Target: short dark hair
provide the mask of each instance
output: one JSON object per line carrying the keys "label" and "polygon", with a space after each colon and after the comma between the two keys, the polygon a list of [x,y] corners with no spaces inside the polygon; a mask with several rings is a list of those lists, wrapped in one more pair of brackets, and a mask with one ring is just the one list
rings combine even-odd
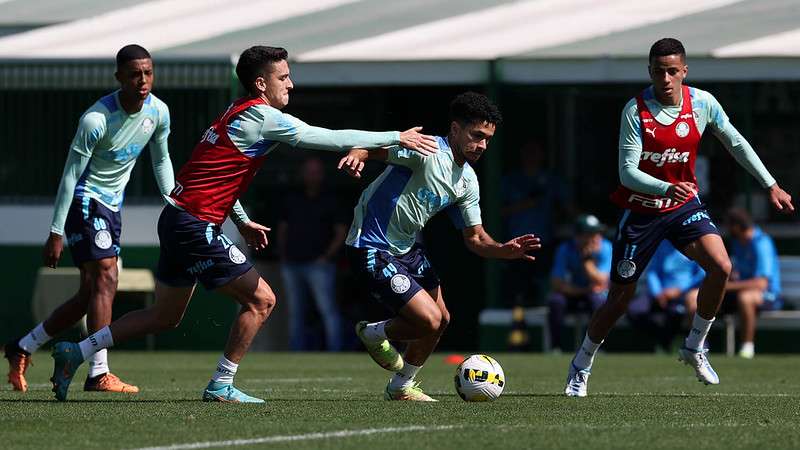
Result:
{"label": "short dark hair", "polygon": [[278,47],[262,46],[259,45],[248,48],[240,56],[235,69],[239,81],[246,91],[251,92],[253,84],[258,77],[268,75],[267,66],[270,64],[288,59],[288,53],[286,49]]}
{"label": "short dark hair", "polygon": [[502,123],[502,116],[498,108],[484,95],[473,92],[465,92],[455,97],[450,104],[450,119],[463,125],[468,124],[488,122],[497,126]]}
{"label": "short dark hair", "polygon": [[116,55],[116,64],[118,68],[131,60],[144,59],[152,59],[150,53],[142,46],[135,44],[130,44],[121,48]]}
{"label": "short dark hair", "polygon": [[650,49],[648,61],[652,61],[655,58],[664,56],[675,55],[675,54],[680,55],[682,59],[685,59],[686,54],[684,46],[679,40],[672,38],[662,38],[653,44]]}
{"label": "short dark hair", "polygon": [[749,229],[755,225],[751,216],[745,209],[739,207],[735,207],[728,210],[726,217],[726,222],[728,226],[735,226],[744,229]]}

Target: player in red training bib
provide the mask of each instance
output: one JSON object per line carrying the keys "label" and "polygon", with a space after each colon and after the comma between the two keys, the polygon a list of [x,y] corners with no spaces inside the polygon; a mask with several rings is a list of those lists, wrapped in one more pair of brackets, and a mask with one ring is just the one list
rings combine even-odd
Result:
{"label": "player in red training bib", "polygon": [[636,282],[661,242],[666,239],[705,270],[706,276],[699,290],[697,312],[693,319],[691,331],[679,353],[679,359],[693,368],[698,379],[706,384],[719,384],[719,379],[708,359],[704,341],[721,303],[732,265],[717,229],[699,196],[694,169],[699,141],[706,128],[710,128],[736,160],[768,190],[771,203],[781,212],[794,212],[790,196],[780,188],[748,143],[731,124],[723,109],[711,94],[682,84],[688,72],[683,45],[675,39],[665,38],[654,43],[649,53],[649,69],[652,85],[627,104],[622,115],[619,151],[619,174],[621,184],[610,198],[623,210],[613,248],[611,284],[606,303],[594,313],[583,343],[570,364],[565,390],[567,396],[586,397],[589,376],[595,354],[612,327],[625,312],[635,292]]}
{"label": "player in red training bib", "polygon": [[207,289],[212,289],[229,296],[241,305],[223,354],[202,396],[205,401],[264,403],[262,399],[250,396],[234,387],[233,382],[239,363],[247,351],[253,338],[272,311],[276,301],[274,293],[231,239],[222,233],[221,225],[229,214],[249,246],[258,249],[266,248],[268,228],[249,220],[238,201],[269,154],[280,144],[321,150],[344,151],[354,147],[367,148],[400,145],[428,154],[435,152],[438,145],[433,137],[420,134],[417,127],[404,132],[370,132],[354,130],[332,130],[311,126],[281,110],[288,104],[291,83],[286,49],[256,45],[244,51],[237,64],[236,73],[249,95],[234,102],[204,133],[188,161],[178,173],[175,186],[159,219],[160,256],[157,272],[156,300],[154,307],[129,313],[77,344],[65,342],[57,345],[53,353],[55,364],[53,376],[54,390],[58,400],[65,400],[71,379],[77,368],[87,357],[118,342],[176,327],[180,323],[198,281]]}

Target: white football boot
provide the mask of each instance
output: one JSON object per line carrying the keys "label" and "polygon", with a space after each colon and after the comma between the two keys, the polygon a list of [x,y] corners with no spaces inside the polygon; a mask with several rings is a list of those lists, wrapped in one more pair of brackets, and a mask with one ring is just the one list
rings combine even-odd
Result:
{"label": "white football boot", "polygon": [[579,369],[571,362],[566,382],[565,393],[567,397],[587,397],[588,379],[590,375],[590,369]]}
{"label": "white football boot", "polygon": [[679,356],[678,360],[683,362],[693,368],[699,381],[707,385],[716,385],[720,382],[718,376],[712,367],[707,357],[708,349],[694,350],[683,347],[678,352]]}

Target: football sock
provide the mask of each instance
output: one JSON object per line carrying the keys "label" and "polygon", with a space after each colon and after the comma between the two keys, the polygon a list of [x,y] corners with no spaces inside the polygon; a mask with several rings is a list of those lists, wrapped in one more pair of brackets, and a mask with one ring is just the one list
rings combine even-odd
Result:
{"label": "football sock", "polygon": [[685,341],[685,348],[692,350],[699,350],[703,349],[704,341],[714,321],[713,318],[709,320],[704,319],[696,313],[693,319],[691,329]]}
{"label": "football sock", "polygon": [[109,327],[106,326],[79,343],[80,348],[84,361],[90,356],[99,351],[113,346],[113,338]]}
{"label": "football sock", "polygon": [[597,352],[603,341],[599,343],[594,343],[589,337],[587,333],[580,348],[578,350],[572,362],[579,370],[590,369]]}
{"label": "football sock", "polygon": [[405,361],[402,369],[396,373],[390,381],[389,386],[391,390],[399,390],[412,385],[414,378],[422,367],[413,365]]}
{"label": "football sock", "polygon": [[29,353],[33,353],[52,338],[45,330],[42,322],[35,327],[32,331],[19,340],[18,346]]}
{"label": "football sock", "polygon": [[382,341],[388,339],[385,330],[385,326],[388,320],[374,323],[369,323],[364,330],[363,334],[365,338],[371,341]]}
{"label": "football sock", "polygon": [[93,354],[89,359],[89,365],[88,378],[94,378],[109,372],[108,362],[107,357],[107,349],[103,349]]}
{"label": "football sock", "polygon": [[211,379],[214,382],[225,384],[232,384],[233,380],[238,368],[238,364],[232,362],[226,358],[224,354],[219,359],[216,370]]}

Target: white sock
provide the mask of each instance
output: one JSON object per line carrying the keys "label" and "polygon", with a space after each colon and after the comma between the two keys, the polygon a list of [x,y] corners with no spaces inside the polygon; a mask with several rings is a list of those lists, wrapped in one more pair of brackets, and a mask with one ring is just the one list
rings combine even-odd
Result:
{"label": "white sock", "polygon": [[88,377],[93,378],[102,375],[109,372],[107,353],[107,349],[103,349],[93,354],[89,359],[89,368]]}
{"label": "white sock", "polygon": [[579,370],[591,369],[596,354],[603,341],[599,343],[594,343],[589,337],[587,333],[580,348],[578,350],[572,362]]}
{"label": "white sock", "polygon": [[371,341],[380,341],[388,339],[385,330],[385,326],[388,320],[384,321],[368,324],[363,333],[366,338]]}
{"label": "white sock", "polygon": [[423,366],[415,366],[405,361],[402,369],[396,373],[390,381],[389,386],[392,390],[398,390],[410,386],[413,382],[416,375]]}
{"label": "white sock", "polygon": [[82,341],[79,344],[84,360],[103,349],[112,347],[114,343],[110,328],[106,326]]}
{"label": "white sock", "polygon": [[215,372],[211,379],[215,382],[226,384],[232,384],[233,380],[238,368],[238,364],[232,362],[226,358],[224,353],[220,358]]}
{"label": "white sock", "polygon": [[28,353],[33,353],[52,338],[45,330],[42,322],[35,327],[32,331],[19,340],[19,346]]}
{"label": "white sock", "polygon": [[740,349],[740,352],[754,354],[754,343],[752,342],[743,342]]}
{"label": "white sock", "polygon": [[691,329],[685,341],[685,348],[692,350],[699,350],[703,349],[705,339],[714,321],[713,318],[709,320],[704,319],[696,313],[693,319]]}

